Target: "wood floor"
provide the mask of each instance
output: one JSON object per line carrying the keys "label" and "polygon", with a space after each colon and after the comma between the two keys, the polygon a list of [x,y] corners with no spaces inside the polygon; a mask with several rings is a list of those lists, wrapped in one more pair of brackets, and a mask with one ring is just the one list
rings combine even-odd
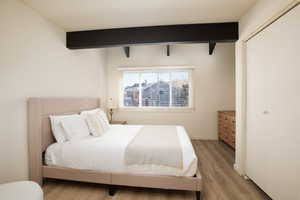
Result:
{"label": "wood floor", "polygon": [[[246,181],[233,170],[234,156],[234,152],[226,145],[217,141],[193,141],[194,147],[200,161],[199,164],[203,178],[204,188],[201,200],[270,200],[257,186],[250,181]],[[108,195],[107,186],[94,184],[53,180],[47,180],[43,187],[46,200],[112,200],[110,199],[119,200],[171,200],[195,200],[195,192],[175,191],[171,191],[152,189],[144,189],[124,187],[118,190],[115,196],[111,197]]]}

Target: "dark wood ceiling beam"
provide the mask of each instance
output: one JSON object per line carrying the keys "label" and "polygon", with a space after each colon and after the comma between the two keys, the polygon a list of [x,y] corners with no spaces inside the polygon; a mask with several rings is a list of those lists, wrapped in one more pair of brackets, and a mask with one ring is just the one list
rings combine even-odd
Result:
{"label": "dark wood ceiling beam", "polygon": [[130,56],[130,47],[126,46],[127,47],[123,47],[126,57],[129,58]]}
{"label": "dark wood ceiling beam", "polygon": [[215,42],[209,42],[209,55],[212,55],[215,48],[216,44]]}
{"label": "dark wood ceiling beam", "polygon": [[145,27],[123,28],[109,29],[95,30],[83,31],[67,32],[67,48],[72,49],[104,48],[109,47],[126,47],[134,45],[163,44],[198,43],[207,43],[212,41],[216,43],[221,42],[234,42],[238,40],[238,22],[229,22],[227,23],[219,23],[197,24],[174,25],[158,26]]}

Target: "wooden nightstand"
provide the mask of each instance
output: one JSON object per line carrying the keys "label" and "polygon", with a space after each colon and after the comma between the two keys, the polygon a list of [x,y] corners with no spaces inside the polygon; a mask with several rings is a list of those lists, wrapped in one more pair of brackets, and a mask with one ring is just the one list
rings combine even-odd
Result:
{"label": "wooden nightstand", "polygon": [[116,124],[123,125],[127,125],[128,124],[127,121],[111,121],[110,124],[113,124],[118,125]]}

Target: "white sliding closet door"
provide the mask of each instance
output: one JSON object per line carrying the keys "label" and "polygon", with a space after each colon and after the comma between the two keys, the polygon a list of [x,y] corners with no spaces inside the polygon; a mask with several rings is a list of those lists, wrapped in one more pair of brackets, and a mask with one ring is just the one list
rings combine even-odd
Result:
{"label": "white sliding closet door", "polygon": [[247,154],[246,171],[247,175],[269,195],[273,200],[300,200],[300,5],[292,10],[247,42]]}

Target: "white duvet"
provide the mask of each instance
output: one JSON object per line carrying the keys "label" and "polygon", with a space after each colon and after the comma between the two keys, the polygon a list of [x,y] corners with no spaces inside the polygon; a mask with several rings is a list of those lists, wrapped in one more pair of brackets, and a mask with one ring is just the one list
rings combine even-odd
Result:
{"label": "white duvet", "polygon": [[[67,167],[67,168],[82,169],[94,170],[103,172],[116,173],[146,174],[157,175],[184,176],[191,176],[195,175],[197,168],[197,158],[189,138],[185,130],[182,126],[177,126],[177,132],[181,147],[182,147],[183,161],[183,169],[156,165],[126,165],[124,160],[126,147],[139,131],[142,126],[135,125],[113,125],[105,134],[104,136],[96,137],[91,136],[83,140],[61,143],[54,143],[47,148],[45,159],[46,164],[50,166]],[[164,158],[168,160],[168,157]]]}

